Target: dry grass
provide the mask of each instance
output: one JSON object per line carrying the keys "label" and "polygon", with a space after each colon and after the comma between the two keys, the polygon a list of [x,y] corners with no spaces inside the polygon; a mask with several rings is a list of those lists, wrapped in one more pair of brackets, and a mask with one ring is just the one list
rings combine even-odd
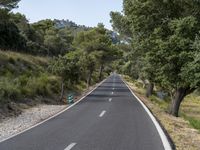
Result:
{"label": "dry grass", "polygon": [[49,64],[47,63],[51,60],[49,59],[51,58],[47,57],[33,56],[33,55],[21,53],[9,51],[1,51],[0,49],[0,61],[10,59],[17,60],[17,59],[19,60],[20,59],[29,63],[37,65],[35,64]]}
{"label": "dry grass", "polygon": [[[190,122],[181,117],[177,118],[170,115],[157,103],[148,99],[144,96],[144,89],[143,89],[135,83],[137,82],[131,81],[132,80],[126,78],[126,80],[130,86],[133,90],[147,106],[153,113],[161,123],[168,133],[173,141],[175,145],[177,150],[200,150],[200,132],[192,127]],[[195,97],[195,101],[194,98],[191,103],[191,96],[190,96],[188,97],[187,97],[185,102],[183,103],[181,111],[185,113],[187,113],[188,116],[192,116],[196,118],[199,118],[200,112],[200,104],[199,106],[200,101]]]}
{"label": "dry grass", "polygon": [[181,106],[181,112],[185,114],[187,114],[187,116],[195,118],[199,120],[200,120],[200,96],[197,96],[193,94],[188,96],[187,96],[183,102]]}

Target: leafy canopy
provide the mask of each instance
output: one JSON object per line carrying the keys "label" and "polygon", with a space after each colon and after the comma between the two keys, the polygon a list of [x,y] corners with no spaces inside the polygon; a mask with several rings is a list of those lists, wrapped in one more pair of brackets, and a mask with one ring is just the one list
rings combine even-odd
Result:
{"label": "leafy canopy", "polygon": [[0,8],[2,8],[10,10],[17,7],[17,5],[20,0],[0,0]]}

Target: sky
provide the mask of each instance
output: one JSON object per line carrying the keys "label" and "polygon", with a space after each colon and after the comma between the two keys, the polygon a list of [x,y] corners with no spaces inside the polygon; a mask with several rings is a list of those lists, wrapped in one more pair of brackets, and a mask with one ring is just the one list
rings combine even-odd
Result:
{"label": "sky", "polygon": [[122,1],[124,0],[21,0],[19,4],[19,8],[15,9],[14,12],[19,12],[26,15],[27,18],[31,23],[36,22],[43,19],[68,19],[80,25],[85,25],[90,27],[94,27],[95,26],[99,23],[103,23],[107,29],[112,29],[110,22],[110,14],[109,16],[110,11],[122,11]]}

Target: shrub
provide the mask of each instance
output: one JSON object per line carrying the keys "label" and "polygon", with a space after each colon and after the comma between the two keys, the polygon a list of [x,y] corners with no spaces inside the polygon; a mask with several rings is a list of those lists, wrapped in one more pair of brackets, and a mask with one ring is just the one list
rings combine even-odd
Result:
{"label": "shrub", "polygon": [[11,57],[9,57],[9,60],[8,58],[9,63],[14,64],[16,63],[15,59]]}
{"label": "shrub", "polygon": [[21,97],[20,87],[18,83],[16,81],[12,80],[11,80],[8,78],[3,78],[2,80],[1,78],[0,84],[1,82],[0,87],[0,94],[1,102],[4,102],[10,100],[10,99],[17,100]]}

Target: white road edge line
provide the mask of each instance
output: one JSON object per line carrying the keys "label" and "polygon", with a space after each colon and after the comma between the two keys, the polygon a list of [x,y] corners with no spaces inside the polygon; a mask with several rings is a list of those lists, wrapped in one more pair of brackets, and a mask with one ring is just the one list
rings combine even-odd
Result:
{"label": "white road edge line", "polygon": [[23,133],[40,125],[44,123],[53,118],[54,118],[68,110],[77,104],[81,101],[86,97],[89,95],[95,90],[109,78],[107,78],[105,79],[96,86],[95,88],[90,91],[84,96],[77,101],[73,104],[69,106],[63,110],[52,116],[46,119],[41,122],[30,127],[20,132],[8,137],[8,138],[1,140],[0,143],[1,143],[12,138],[14,138],[14,137]]}
{"label": "white road edge line", "polygon": [[109,98],[109,102],[113,101],[112,100],[112,98]]}
{"label": "white road edge line", "polygon": [[99,116],[99,117],[103,117],[105,115],[106,111],[104,111],[106,110],[102,111],[100,115]]}
{"label": "white road edge line", "polygon": [[153,115],[147,107],[140,99],[131,89],[129,85],[121,78],[122,80],[131,92],[136,99],[138,100],[145,110],[150,117],[156,128],[159,134],[165,150],[172,150],[172,148],[168,140],[168,139],[160,125],[157,121]]}
{"label": "white road edge line", "polygon": [[78,143],[72,143],[63,150],[70,150]]}

